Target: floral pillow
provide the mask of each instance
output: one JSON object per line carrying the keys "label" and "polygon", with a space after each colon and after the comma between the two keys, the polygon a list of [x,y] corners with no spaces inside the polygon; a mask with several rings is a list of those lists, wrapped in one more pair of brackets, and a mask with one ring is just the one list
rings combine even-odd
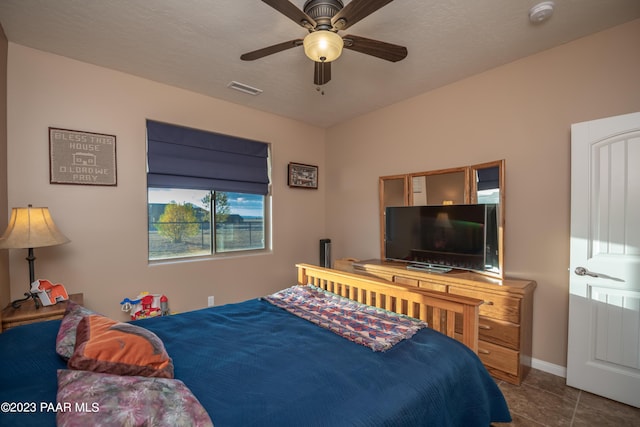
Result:
{"label": "floral pillow", "polygon": [[168,356],[163,343],[153,332],[138,326],[113,320],[103,316],[94,314],[86,316],[80,320],[77,327],[76,346],[72,356],[68,361],[68,368],[121,375],[169,378],[173,378],[174,371],[172,359]]}
{"label": "floral pillow", "polygon": [[65,427],[88,426],[152,426],[156,427],[175,426],[213,427],[213,423],[206,411],[197,399],[183,382],[175,379],[153,378],[134,376],[121,376],[84,371],[58,370],[58,382],[57,403],[63,405],[67,405],[68,409],[56,412],[56,425]]}
{"label": "floral pillow", "polygon": [[60,355],[64,360],[68,360],[72,355],[74,351],[76,343],[76,330],[79,323],[85,316],[96,314],[95,312],[70,300],[67,303],[67,307],[56,338],[56,353]]}

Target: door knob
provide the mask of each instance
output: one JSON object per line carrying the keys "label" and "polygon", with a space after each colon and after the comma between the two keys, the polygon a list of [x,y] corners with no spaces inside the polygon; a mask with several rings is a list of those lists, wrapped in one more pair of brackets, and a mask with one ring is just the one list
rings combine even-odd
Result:
{"label": "door knob", "polygon": [[574,273],[580,276],[585,276],[585,275],[593,277],[599,277],[598,274],[591,272],[587,269],[585,267],[577,266]]}

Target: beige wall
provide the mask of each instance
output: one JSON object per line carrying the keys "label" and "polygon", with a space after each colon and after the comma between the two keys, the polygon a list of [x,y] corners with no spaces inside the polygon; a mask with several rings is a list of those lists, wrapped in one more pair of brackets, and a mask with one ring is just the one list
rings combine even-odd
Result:
{"label": "beige wall", "polygon": [[526,58],[355,119],[329,130],[327,136],[328,187],[327,192],[327,237],[332,238],[334,257],[379,258],[378,195],[377,176],[447,168],[506,158],[506,271],[509,276],[536,280],[538,284],[535,296],[533,339],[533,355],[536,360],[561,367],[566,365],[568,290],[570,180],[570,127],[572,123],[627,113],[640,110],[640,19],[615,28]]}
{"label": "beige wall", "polygon": [[[83,292],[86,306],[123,320],[119,304],[123,297],[135,297],[141,290],[167,294],[172,310],[182,311],[205,307],[208,295],[215,296],[216,304],[238,301],[262,295],[295,283],[296,275],[294,264],[298,262],[318,262],[318,239],[324,237],[324,192],[287,188],[287,163],[291,161],[315,164],[325,171],[324,130],[287,119],[121,73],[9,43],[8,86],[8,206],[48,206],[57,225],[72,241],[67,245],[36,249],[36,277],[63,283],[69,292]],[[148,118],[272,143],[273,165],[273,250],[272,254],[249,257],[149,265],[147,261],[147,231],[145,122]],[[117,187],[104,187],[49,184],[48,131],[49,126],[117,135]],[[28,288],[28,271],[24,250],[10,250],[11,297],[16,299]],[[321,174],[319,186],[324,188],[324,179]]]}
{"label": "beige wall", "polygon": [[[6,154],[7,150],[7,91],[6,93],[7,59],[8,43],[2,27],[0,25],[0,83],[0,114],[0,212],[5,212],[8,210],[7,191],[7,158]],[[9,259],[7,250],[0,250],[0,308],[6,306],[10,300]],[[8,220],[8,216],[0,215],[0,233],[3,233],[6,228]]]}
{"label": "beige wall", "polygon": [[[65,246],[36,249],[36,276],[64,283],[71,292],[84,292],[87,306],[117,317],[119,299],[146,290],[168,294],[173,309],[181,311],[206,306],[206,295],[215,295],[217,304],[255,297],[294,281],[293,263],[318,261],[318,238],[331,237],[334,257],[379,257],[378,176],[445,168],[506,158],[506,270],[509,275],[537,280],[534,320],[534,359],[562,367],[566,362],[569,226],[569,131],[571,123],[640,110],[639,20],[524,59],[324,130],[164,85],[9,43],[8,88],[8,207],[38,205],[49,206],[56,222],[73,242]],[[144,120],[150,118],[273,143],[273,174],[274,254],[253,257],[149,266],[147,262]],[[109,188],[49,184],[47,128],[52,126],[117,135],[118,187]],[[321,170],[319,191],[294,190],[286,188],[286,164],[290,161],[318,164]],[[20,297],[29,279],[23,252],[12,249],[10,259],[11,297]]]}

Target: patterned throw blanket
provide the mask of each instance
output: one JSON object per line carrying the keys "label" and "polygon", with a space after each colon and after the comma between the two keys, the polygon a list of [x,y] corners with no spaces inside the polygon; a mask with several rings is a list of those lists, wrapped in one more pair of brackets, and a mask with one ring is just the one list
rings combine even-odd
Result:
{"label": "patterned throw blanket", "polygon": [[353,342],[370,347],[373,351],[385,351],[404,339],[412,337],[419,330],[427,326],[424,322],[407,316],[362,304],[323,290],[312,285],[294,286],[265,297],[263,299],[300,317],[329,330]]}

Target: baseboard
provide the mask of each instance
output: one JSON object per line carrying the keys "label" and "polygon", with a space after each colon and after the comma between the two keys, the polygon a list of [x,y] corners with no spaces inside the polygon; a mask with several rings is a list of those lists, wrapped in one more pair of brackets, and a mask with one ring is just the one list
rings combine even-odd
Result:
{"label": "baseboard", "polygon": [[566,378],[566,367],[554,364],[544,361],[538,359],[532,358],[531,364],[532,368],[565,378]]}

